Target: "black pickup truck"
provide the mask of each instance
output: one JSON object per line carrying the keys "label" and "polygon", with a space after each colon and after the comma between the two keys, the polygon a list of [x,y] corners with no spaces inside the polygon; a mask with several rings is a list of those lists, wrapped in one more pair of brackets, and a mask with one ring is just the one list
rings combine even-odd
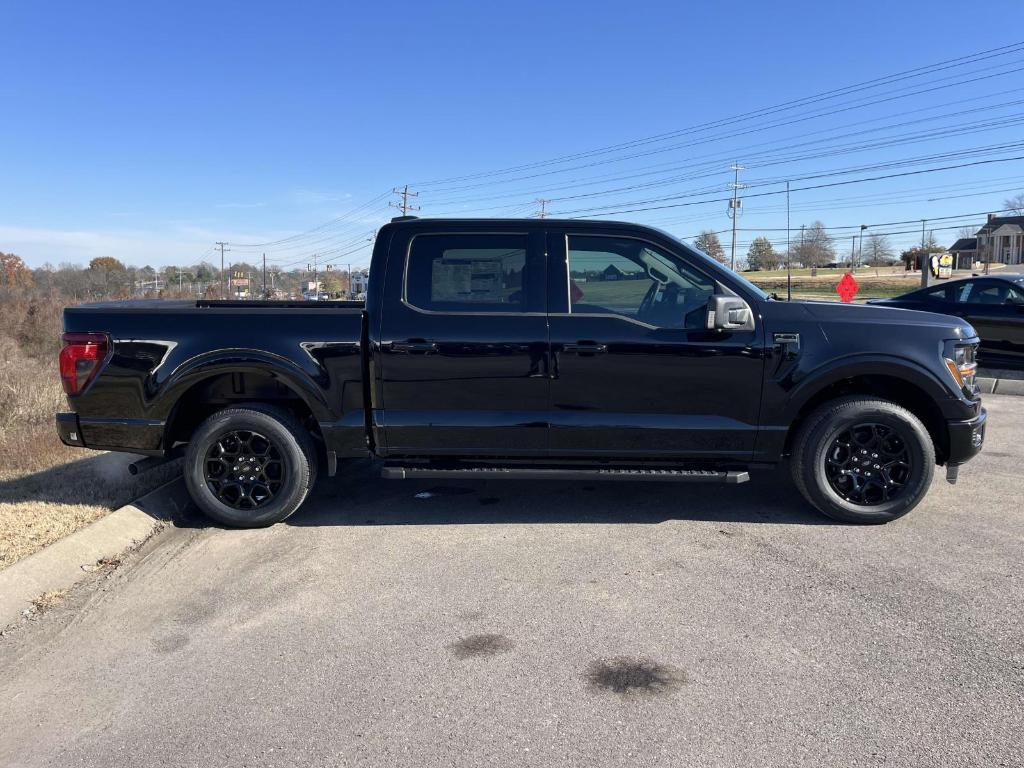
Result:
{"label": "black pickup truck", "polygon": [[789,464],[798,489],[820,512],[843,521],[877,523],[900,517],[922,500],[939,464],[953,482],[959,466],[981,450],[987,417],[974,382],[977,336],[970,325],[956,317],[862,305],[780,301],[698,251],[658,230],[624,223],[550,220],[428,220],[409,217],[385,225],[374,242],[367,302],[130,301],[67,308],[60,370],[72,412],[57,414],[59,436],[68,445],[170,458],[183,453],[185,481],[198,507],[228,526],[263,526],[285,519],[303,503],[319,472],[332,475],[351,458],[379,456],[384,477],[649,480],[737,483],[749,480],[749,470]]}

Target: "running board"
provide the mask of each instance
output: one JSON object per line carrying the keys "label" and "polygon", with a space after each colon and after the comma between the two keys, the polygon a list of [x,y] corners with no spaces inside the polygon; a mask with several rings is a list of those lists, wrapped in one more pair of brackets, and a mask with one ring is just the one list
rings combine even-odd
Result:
{"label": "running board", "polygon": [[737,484],[749,481],[748,471],[736,470],[725,471],[673,469],[567,469],[488,467],[452,468],[436,468],[425,466],[395,466],[384,466],[381,478],[394,480],[407,479],[457,479],[474,480],[499,479],[522,480],[600,480],[694,482]]}

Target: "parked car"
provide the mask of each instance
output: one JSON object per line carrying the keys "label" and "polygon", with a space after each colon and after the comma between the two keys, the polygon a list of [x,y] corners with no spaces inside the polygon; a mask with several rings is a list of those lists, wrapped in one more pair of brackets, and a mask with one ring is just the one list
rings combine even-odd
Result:
{"label": "parked car", "polygon": [[999,368],[1024,368],[1024,274],[992,274],[947,281],[894,298],[873,300],[868,302],[874,305],[942,313],[964,318],[973,326],[980,338],[978,361],[980,365]]}
{"label": "parked car", "polygon": [[185,481],[198,507],[228,526],[262,526],[285,519],[302,504],[319,473],[334,475],[348,458],[380,457],[385,478],[640,480],[737,483],[749,480],[749,470],[790,464],[794,482],[813,507],[841,521],[886,523],[910,511],[926,493],[938,464],[955,480],[959,466],[980,451],[987,417],[974,382],[975,330],[962,319],[861,305],[781,302],[690,246],[654,229],[623,223],[564,220],[437,220],[404,218],[383,226],[374,245],[367,302],[116,302],[67,308],[60,369],[72,412],[57,414],[58,433],[67,445],[148,454],[156,461],[183,453]]}

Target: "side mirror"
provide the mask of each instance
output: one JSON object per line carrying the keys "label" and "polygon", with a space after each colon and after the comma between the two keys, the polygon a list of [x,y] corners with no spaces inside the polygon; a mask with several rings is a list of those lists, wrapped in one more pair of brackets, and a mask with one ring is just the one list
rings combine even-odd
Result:
{"label": "side mirror", "polygon": [[728,330],[754,330],[753,312],[747,302],[737,296],[723,295],[716,294],[712,296],[709,302],[707,312],[707,329],[723,331]]}

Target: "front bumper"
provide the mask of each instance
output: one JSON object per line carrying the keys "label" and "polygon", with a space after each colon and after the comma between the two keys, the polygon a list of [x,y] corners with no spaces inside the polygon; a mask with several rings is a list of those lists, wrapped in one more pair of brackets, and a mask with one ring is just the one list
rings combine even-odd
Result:
{"label": "front bumper", "polygon": [[971,459],[981,451],[984,443],[987,412],[984,408],[981,408],[979,415],[969,420],[947,422],[947,427],[949,439],[949,454],[947,458],[947,465],[959,465]]}
{"label": "front bumper", "polygon": [[62,443],[69,446],[78,447],[85,447],[85,443],[82,436],[77,413],[69,413],[63,412],[56,414],[56,426],[58,435]]}

